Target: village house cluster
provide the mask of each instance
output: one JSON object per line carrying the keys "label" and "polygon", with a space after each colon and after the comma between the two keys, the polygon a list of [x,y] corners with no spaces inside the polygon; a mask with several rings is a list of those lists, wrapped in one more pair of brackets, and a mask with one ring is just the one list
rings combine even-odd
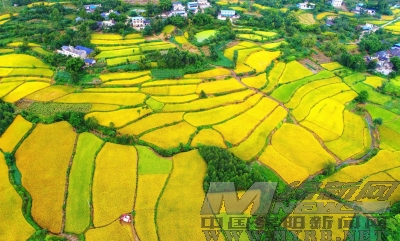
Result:
{"label": "village house cluster", "polygon": [[378,52],[371,56],[366,56],[365,58],[368,64],[371,61],[377,61],[377,66],[376,71],[385,75],[387,75],[393,71],[393,64],[389,60],[393,57],[400,57],[400,43],[396,44],[388,50],[385,50]]}
{"label": "village house cluster", "polygon": [[75,47],[71,46],[63,46],[62,45],[61,50],[57,50],[57,53],[67,56],[70,56],[74,58],[80,58],[84,60],[86,66],[91,66],[97,62],[93,59],[89,58],[87,58],[93,51],[92,49],[82,46],[79,45]]}

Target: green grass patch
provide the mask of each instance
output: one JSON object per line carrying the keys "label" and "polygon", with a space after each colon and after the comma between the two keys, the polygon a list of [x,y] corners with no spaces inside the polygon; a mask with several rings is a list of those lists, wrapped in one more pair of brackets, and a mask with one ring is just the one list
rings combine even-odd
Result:
{"label": "green grass patch", "polygon": [[160,156],[150,149],[149,147],[145,146],[135,146],[138,152],[139,159],[138,170],[138,174],[169,174],[172,168],[172,161],[166,158],[164,158]]}
{"label": "green grass patch", "polygon": [[352,88],[358,93],[359,93],[364,90],[368,92],[369,96],[367,101],[372,102],[378,104],[383,105],[387,102],[391,101],[391,97],[387,96],[377,92],[371,87],[363,83],[358,83],[350,87]]}
{"label": "green grass patch", "polygon": [[52,54],[51,53],[43,49],[43,48],[38,47],[36,48],[31,49],[33,50],[33,51],[38,53],[44,56],[48,55]]}
{"label": "green grass patch", "polygon": [[80,112],[84,113],[88,112],[91,108],[92,104],[79,104],[57,103],[53,103],[35,102],[26,109],[27,111],[40,116],[48,117],[54,115],[58,113],[69,112]]}
{"label": "green grass patch", "polygon": [[164,107],[164,103],[158,101],[152,98],[149,98],[146,102],[146,104],[150,106],[151,109],[156,110],[160,110]]}
{"label": "green grass patch", "polygon": [[297,81],[282,85],[276,89],[272,92],[271,96],[285,103],[289,101],[292,96],[298,88],[307,83],[317,80],[329,78],[334,77],[334,75],[331,71],[324,70],[314,75],[313,75]]}
{"label": "green grass patch", "polygon": [[172,25],[168,25],[164,27],[162,31],[164,33],[169,34],[173,32],[175,28],[176,27]]}
{"label": "green grass patch", "polygon": [[363,81],[364,81],[366,77],[363,74],[359,73],[355,73],[357,74],[353,74],[348,76],[344,78],[343,79],[345,83],[351,86],[352,85],[358,82]]}
{"label": "green grass patch", "polygon": [[272,182],[277,182],[278,184],[277,191],[279,192],[283,191],[286,187],[287,186],[285,182],[273,171],[267,167],[256,162],[255,162],[251,164],[251,168],[255,169],[269,181]]}
{"label": "green grass patch", "polygon": [[207,30],[205,31],[200,32],[196,34],[195,33],[195,37],[199,43],[200,42],[201,42],[216,34],[217,31],[215,30]]}
{"label": "green grass patch", "polygon": [[88,133],[82,133],[79,137],[69,179],[68,194],[66,209],[66,222],[65,231],[80,234],[90,225],[90,216],[91,210],[89,205],[91,198],[92,175],[94,166],[94,160],[97,152],[100,148],[103,142],[98,138],[92,134]]}
{"label": "green grass patch", "polygon": [[368,103],[365,107],[365,108],[370,114],[372,118],[372,119],[381,118],[383,119],[383,122],[388,122],[394,120],[397,116],[396,114],[381,107],[369,104]]}
{"label": "green grass patch", "polygon": [[151,69],[151,76],[156,79],[163,79],[178,78],[182,78],[185,73],[186,72],[182,69]]}

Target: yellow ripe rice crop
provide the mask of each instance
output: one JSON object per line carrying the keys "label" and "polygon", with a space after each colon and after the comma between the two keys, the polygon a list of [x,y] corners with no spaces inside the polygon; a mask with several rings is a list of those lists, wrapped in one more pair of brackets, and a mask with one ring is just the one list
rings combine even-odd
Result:
{"label": "yellow ripe rice crop", "polygon": [[142,38],[142,34],[140,33],[131,33],[133,34],[129,34],[125,36],[125,39],[131,39]]}
{"label": "yellow ripe rice crop", "polygon": [[38,68],[49,68],[49,66],[41,61],[41,60],[35,57],[29,55],[23,54],[9,54],[7,55],[1,55],[0,58],[0,67],[17,67]]}
{"label": "yellow ripe rice crop", "polygon": [[316,23],[316,22],[313,15],[310,13],[304,13],[306,14],[302,14],[298,16],[299,21],[301,24],[308,25],[312,25]]}
{"label": "yellow ripe rice crop", "polygon": [[248,161],[259,153],[265,145],[268,137],[272,130],[276,128],[281,121],[286,117],[287,113],[285,109],[279,106],[265,119],[264,119],[250,135],[248,138],[237,146],[230,149],[233,154],[242,159]]}
{"label": "yellow ripe rice crop", "polygon": [[[343,130],[344,126],[343,121],[343,113],[345,106],[339,102],[329,99],[325,99],[318,103],[311,109],[309,115],[304,119],[320,127],[325,129],[330,132],[334,133],[338,137],[342,135]],[[318,130],[312,130],[318,135],[319,135]],[[324,141],[330,141],[325,139],[320,136]]]}
{"label": "yellow ripe rice crop", "polygon": [[167,44],[153,45],[145,46],[141,46],[141,50],[144,52],[149,51],[161,50],[165,50],[173,48],[175,48],[177,47],[173,44],[169,43]]}
{"label": "yellow ripe rice crop", "polygon": [[304,96],[300,102],[300,103],[292,112],[294,117],[299,121],[303,120],[309,113],[312,107],[324,99],[342,92],[350,90],[350,89],[346,84],[342,83],[336,83],[338,84],[334,84],[323,86],[317,89],[310,92]]}
{"label": "yellow ripe rice crop", "polygon": [[104,82],[114,80],[129,79],[136,78],[142,76],[151,74],[150,73],[150,71],[139,71],[137,72],[130,72],[118,73],[114,73],[104,74],[100,75],[100,79]]}
{"label": "yellow ripe rice crop", "polygon": [[305,127],[316,134],[317,135],[324,141],[329,141],[338,139],[340,136],[323,127],[324,126],[317,125],[314,123],[307,120],[304,120],[299,123],[304,127]]}
{"label": "yellow ripe rice crop", "polygon": [[22,200],[21,198],[10,183],[9,176],[9,170],[7,165],[3,154],[0,154],[0,206],[2,207],[0,210],[0,214],[3,218],[0,219],[0,240],[28,240],[32,235],[35,231],[24,218],[21,207],[22,207]]}
{"label": "yellow ripe rice crop", "polygon": [[[264,38],[264,37],[259,35],[253,34],[239,34],[236,36],[240,39],[242,39],[254,41],[260,41],[264,40]],[[265,39],[267,40],[268,38],[267,36]]]}
{"label": "yellow ripe rice crop", "polygon": [[265,85],[266,85],[267,81],[266,73],[264,73],[256,76],[243,78],[241,81],[248,86],[259,89]]}
{"label": "yellow ripe rice crop", "polygon": [[370,76],[365,78],[367,79],[364,82],[364,83],[369,85],[375,88],[381,87],[383,83],[384,79],[380,77],[376,76]]}
{"label": "yellow ripe rice crop", "polygon": [[265,48],[266,49],[272,49],[282,46],[280,45],[287,43],[284,41],[280,41],[278,42],[274,42],[261,45],[261,47]]}
{"label": "yellow ripe rice crop", "polygon": [[242,49],[238,50],[237,64],[242,63],[244,63],[247,57],[251,54],[255,52],[260,51],[263,49],[258,46],[255,46],[257,47]]}
{"label": "yellow ripe rice crop", "polygon": [[11,82],[9,83],[0,83],[0,97],[2,97],[6,95],[23,83],[24,82]]}
{"label": "yellow ripe rice crop", "polygon": [[191,94],[191,95],[173,96],[153,96],[152,98],[158,101],[165,103],[179,103],[192,101],[200,98],[199,97],[197,94]]}
{"label": "yellow ripe rice crop", "polygon": [[202,82],[202,80],[200,79],[183,79],[179,80],[161,80],[153,81],[142,84],[142,87],[147,86],[153,86],[170,85],[175,85],[192,84],[196,84]]}
{"label": "yellow ripe rice crop", "polygon": [[115,80],[109,81],[104,83],[105,86],[116,85],[136,85],[145,82],[152,79],[151,78],[149,75],[146,75],[144,76],[133,79],[121,80]]}
{"label": "yellow ripe rice crop", "polygon": [[394,15],[390,16],[386,15],[382,15],[381,18],[383,20],[388,21],[393,20],[395,16]]}
{"label": "yellow ripe rice crop", "polygon": [[184,78],[195,79],[204,79],[218,77],[222,76],[226,76],[231,75],[231,72],[227,69],[221,68],[218,68],[214,69],[198,73],[194,74],[188,74],[184,75]]}
{"label": "yellow ripe rice crop", "polygon": [[106,61],[108,66],[116,65],[124,63],[129,63],[138,61],[146,57],[143,55],[134,55],[130,56],[120,57],[108,59]]}
{"label": "yellow ripe rice crop", "polygon": [[141,38],[136,38],[138,39],[134,39],[118,40],[108,40],[92,39],[91,42],[92,44],[99,45],[128,45],[141,43],[145,42],[145,39]]}
{"label": "yellow ripe rice crop", "polygon": [[181,44],[186,44],[190,42],[183,36],[175,36],[174,38],[176,39],[174,40]]}
{"label": "yellow ripe rice crop", "polygon": [[254,69],[242,63],[237,63],[236,67],[234,71],[237,74],[244,74],[249,73],[253,71],[254,71]]}
{"label": "yellow ripe rice crop", "polygon": [[228,92],[238,90],[246,88],[235,79],[231,78],[227,80],[220,80],[202,83],[199,84],[197,88],[196,93],[200,93],[202,90],[207,94],[212,94],[224,92]]}
{"label": "yellow ripe rice crop", "polygon": [[330,142],[326,142],[325,145],[336,155],[342,160],[345,160],[364,150],[364,128],[366,128],[364,120],[359,116],[346,110],[344,113],[344,128],[343,133],[339,139]]}
{"label": "yellow ripe rice crop", "polygon": [[71,93],[75,91],[76,89],[75,87],[59,85],[55,85],[40,90],[34,93],[27,96],[25,97],[28,99],[36,101],[50,101]]}
{"label": "yellow ripe rice crop", "polygon": [[91,88],[83,89],[83,92],[99,92],[108,93],[113,92],[117,93],[124,92],[138,92],[139,88],[137,87],[128,87],[124,88]]}
{"label": "yellow ripe rice crop", "polygon": [[121,107],[117,105],[101,104],[92,104],[90,111],[90,112],[95,111],[111,111],[116,110],[120,108]]}
{"label": "yellow ripe rice crop", "polygon": [[40,68],[35,69],[31,68],[1,68],[0,66],[0,77],[17,76],[39,76],[50,77],[54,74],[52,70],[43,68],[40,69]]}
{"label": "yellow ripe rice crop", "polygon": [[330,62],[332,63],[321,64],[322,67],[326,69],[331,71],[334,70],[338,69],[343,68],[343,66],[337,62]]}
{"label": "yellow ripe rice crop", "polygon": [[127,241],[131,241],[134,240],[133,234],[132,231],[132,226],[129,224],[121,224],[119,220],[116,220],[104,227],[92,229],[89,229],[85,234],[85,240],[88,241],[109,240]]}
{"label": "yellow ripe rice crop", "polygon": [[2,20],[6,19],[11,18],[12,14],[13,13],[6,13],[8,14],[4,14],[0,15],[0,20]]}
{"label": "yellow ripe rice crop", "polygon": [[1,54],[6,53],[11,53],[15,51],[12,49],[0,49],[0,53],[3,53]]}
{"label": "yellow ripe rice crop", "polygon": [[339,14],[349,16],[354,16],[355,14],[356,13],[348,12],[339,11]]}
{"label": "yellow ripe rice crop", "polygon": [[310,92],[315,90],[319,88],[320,87],[337,83],[341,83],[341,79],[338,77],[333,77],[331,78],[325,79],[317,81],[315,81],[306,84],[297,89],[293,96],[291,98],[289,102],[284,105],[288,107],[293,109],[297,107],[304,96]]}
{"label": "yellow ripe rice crop", "polygon": [[224,139],[234,145],[235,145],[247,138],[248,136],[256,127],[268,114],[274,110],[278,103],[268,98],[264,98],[252,108],[240,115],[221,124],[213,126],[213,128],[219,131],[223,135]]}
{"label": "yellow ripe rice crop", "polygon": [[255,33],[259,35],[268,37],[272,37],[278,34],[274,32],[260,31],[255,31]]}
{"label": "yellow ripe rice crop", "polygon": [[156,113],[148,116],[139,120],[120,129],[117,131],[123,134],[134,135],[138,135],[146,131],[154,128],[161,127],[167,124],[170,124],[182,121],[183,119],[183,112],[178,112],[174,113]]}
{"label": "yellow ripe rice crop", "polygon": [[313,72],[308,69],[298,62],[296,61],[292,61],[287,64],[286,63],[286,67],[280,79],[279,78],[279,83],[286,83],[301,79],[308,76],[313,75]]}
{"label": "yellow ripe rice crop", "polygon": [[2,84],[3,83],[7,82],[24,81],[28,82],[29,81],[36,81],[47,82],[51,82],[51,79],[49,78],[33,77],[8,77],[1,79]]}
{"label": "yellow ripe rice crop", "polygon": [[255,69],[257,73],[265,71],[266,68],[270,65],[273,60],[277,59],[280,55],[280,51],[271,52],[265,51],[258,51],[260,52],[256,52],[249,55],[245,62],[247,65]]}
{"label": "yellow ripe rice crop", "polygon": [[106,225],[120,217],[122,214],[129,213],[132,211],[134,203],[134,195],[136,188],[137,162],[138,159],[136,149],[132,146],[127,146],[110,143],[106,143],[97,156],[95,163],[95,171],[93,181],[92,195],[93,201],[93,223],[95,227],[98,227]]}
{"label": "yellow ripe rice crop", "polygon": [[[139,175],[138,182],[138,189],[136,202],[135,207],[135,226],[137,233],[138,237],[142,240],[157,240],[157,236],[155,224],[154,215],[156,207],[156,202],[161,191],[168,176],[167,174],[148,174],[146,175]],[[139,161],[140,163],[140,156]]]}
{"label": "yellow ripe rice crop", "polygon": [[267,93],[273,90],[274,87],[278,84],[279,80],[285,69],[286,65],[284,62],[278,62],[270,72],[268,78],[269,81],[267,87],[262,91]]}
{"label": "yellow ripe rice crop", "polygon": [[284,157],[290,161],[306,169],[311,175],[325,168],[327,163],[335,163],[335,159],[323,149],[317,139],[309,132],[303,128],[299,126],[292,124],[288,124],[284,123],[276,132],[273,136],[271,142],[274,149]]}
{"label": "yellow ripe rice crop", "polygon": [[[377,173],[399,167],[400,163],[399,159],[400,155],[399,152],[393,152],[385,150],[380,150],[377,155],[365,163],[357,165],[353,165],[342,168],[342,169],[328,178],[328,181],[343,181],[338,179],[335,175],[343,175],[345,174],[350,177],[355,181],[359,181],[366,177],[371,175]],[[382,181],[387,181],[386,179]]]}
{"label": "yellow ripe rice crop", "polygon": [[261,98],[261,94],[257,94],[249,98],[245,101],[241,103],[229,105],[208,110],[196,112],[186,113],[184,116],[184,120],[193,125],[198,126],[214,124],[221,122],[241,113],[245,111],[253,106],[258,103]]}
{"label": "yellow ripe rice crop", "polygon": [[140,139],[165,149],[171,148],[178,147],[180,143],[185,144],[188,142],[190,135],[196,131],[196,128],[186,122],[180,122],[180,123],[165,127],[158,129],[148,133],[144,134]]}
{"label": "yellow ripe rice crop", "polygon": [[108,112],[92,112],[86,115],[85,119],[92,117],[94,117],[98,120],[99,124],[105,126],[109,126],[111,122],[114,123],[115,127],[120,127],[145,115],[152,112],[153,111],[149,108],[137,107],[138,108],[126,109],[122,109],[114,111]]}
{"label": "yellow ripe rice crop", "polygon": [[9,21],[9,19],[4,20],[0,21],[0,25],[2,25]]}
{"label": "yellow ripe rice crop", "polygon": [[380,148],[386,150],[396,151],[400,151],[400,145],[399,141],[398,141],[400,137],[400,133],[397,132],[393,130],[385,125],[381,125],[383,126],[379,126],[380,142]]}
{"label": "yellow ripe rice crop", "polygon": [[345,104],[353,100],[359,95],[354,91],[350,90],[351,91],[346,91],[342,93],[337,94],[329,98],[340,103]]}
{"label": "yellow ripe rice crop", "polygon": [[7,102],[13,103],[30,94],[47,87],[51,85],[50,84],[41,82],[27,82],[23,84],[14,89],[11,93],[8,94],[2,99]]}
{"label": "yellow ripe rice crop", "polygon": [[[7,45],[7,46],[12,47],[18,47],[24,43],[22,42],[13,42],[8,44]],[[40,47],[40,45],[35,43],[28,43],[28,47]]]}
{"label": "yellow ripe rice crop", "polygon": [[[60,233],[62,218],[62,208],[64,200],[64,194],[67,170],[74,147],[76,136],[71,125],[67,122],[62,121],[49,125],[38,124],[28,138],[24,141],[15,154],[16,160],[16,164],[22,175],[22,184],[32,197],[32,215],[37,224],[53,233]],[[37,174],[42,172],[42,176]]]}
{"label": "yellow ripe rice crop", "polygon": [[123,105],[128,106],[132,106],[137,105],[143,103],[146,97],[144,94],[140,93],[73,93],[55,100],[55,102],[68,103],[87,103],[108,104]]}
{"label": "yellow ripe rice crop", "polygon": [[166,85],[164,86],[157,86],[143,87],[141,88],[141,92],[152,95],[167,95],[165,96],[172,95],[187,95],[196,93],[197,85],[172,85],[170,86]]}
{"label": "yellow ripe rice crop", "polygon": [[226,148],[226,145],[223,138],[220,133],[212,129],[202,129],[193,139],[191,143],[191,146],[196,147],[199,145],[208,145],[217,146],[221,148]]}
{"label": "yellow ripe rice crop", "polygon": [[285,182],[289,184],[298,181],[301,183],[309,177],[309,174],[306,169],[290,161],[277,152],[273,147],[274,146],[269,145],[261,155],[258,159],[264,164],[276,172]]}
{"label": "yellow ripe rice crop", "polygon": [[101,46],[95,47],[101,51],[107,51],[116,50],[120,50],[130,48],[139,48],[139,45],[126,45],[122,46]]}
{"label": "yellow ripe rice crop", "polygon": [[0,148],[3,152],[7,152],[11,153],[17,144],[32,127],[33,125],[29,122],[25,120],[22,116],[18,115],[7,129],[0,138]]}
{"label": "yellow ripe rice crop", "polygon": [[397,168],[393,169],[386,171],[387,175],[388,174],[397,181],[400,181],[400,168]]}
{"label": "yellow ripe rice crop", "polygon": [[[249,47],[251,46],[244,46],[239,43],[239,44],[236,45],[231,47],[224,50],[224,56],[232,61],[233,61],[233,58],[235,50],[239,50],[244,49]],[[256,46],[258,45],[253,45]]]}
{"label": "yellow ripe rice crop", "polygon": [[248,97],[256,93],[251,90],[246,90],[237,92],[220,96],[205,98],[207,99],[199,99],[188,103],[172,104],[166,104],[163,109],[163,111],[193,111],[212,108],[224,105],[231,103],[237,103],[242,102]]}
{"label": "yellow ripe rice crop", "polygon": [[338,15],[336,13],[328,12],[323,12],[319,14],[316,16],[317,21],[318,20],[321,20],[326,17],[329,16],[334,16]]}
{"label": "yellow ripe rice crop", "polygon": [[92,40],[98,39],[111,40],[121,40],[124,38],[120,35],[116,34],[92,34],[91,37]]}
{"label": "yellow ripe rice crop", "polygon": [[[203,181],[206,170],[206,164],[199,154],[197,150],[181,153],[173,156],[174,167],[166,187],[159,201],[156,223],[158,227],[158,233],[161,240],[171,240],[171,238],[175,240],[197,240],[204,235],[201,229],[201,219],[200,212],[205,196],[203,189]],[[177,190],[181,190],[178,196]]]}
{"label": "yellow ripe rice crop", "polygon": [[138,47],[136,48],[128,48],[117,50],[103,51],[99,54],[95,56],[95,59],[108,58],[112,58],[126,56],[135,55],[140,53],[140,49]]}
{"label": "yellow ripe rice crop", "polygon": [[76,150],[70,171],[68,189],[68,194],[66,202],[66,218],[65,231],[79,234],[84,232],[89,225],[90,221],[91,209],[88,203],[91,198],[92,170],[93,172],[95,156],[103,143],[101,139],[90,133],[86,132],[79,135]]}

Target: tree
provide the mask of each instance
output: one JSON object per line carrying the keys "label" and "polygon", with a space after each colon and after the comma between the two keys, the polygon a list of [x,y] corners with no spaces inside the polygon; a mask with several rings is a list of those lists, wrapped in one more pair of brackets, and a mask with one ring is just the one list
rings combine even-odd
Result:
{"label": "tree", "polygon": [[85,123],[88,128],[92,130],[97,128],[99,124],[97,119],[93,116],[85,120]]}
{"label": "tree", "polygon": [[205,90],[201,90],[200,94],[200,98],[203,99],[208,97],[204,91]]}
{"label": "tree", "polygon": [[371,60],[367,65],[367,69],[369,70],[373,70],[376,69],[377,65],[377,60]]}
{"label": "tree", "polygon": [[382,125],[383,121],[383,119],[381,118],[376,118],[373,120],[373,124],[376,126],[377,125]]}
{"label": "tree", "polygon": [[395,70],[399,71],[400,69],[400,58],[396,56],[394,58],[393,56],[390,60],[390,61],[393,65],[395,69]]}
{"label": "tree", "polygon": [[82,70],[83,64],[84,66],[84,61],[80,58],[71,58],[66,61],[66,69],[71,75],[72,81],[75,83],[77,83],[79,79],[79,74]]}
{"label": "tree", "polygon": [[395,217],[388,219],[386,223],[386,227],[388,239],[388,241],[396,241],[400,240],[400,227],[399,229],[400,223],[400,214],[397,214]]}
{"label": "tree", "polygon": [[362,91],[361,91],[357,97],[355,99],[356,102],[361,103],[365,103],[367,100],[369,96],[368,92],[364,90]]}

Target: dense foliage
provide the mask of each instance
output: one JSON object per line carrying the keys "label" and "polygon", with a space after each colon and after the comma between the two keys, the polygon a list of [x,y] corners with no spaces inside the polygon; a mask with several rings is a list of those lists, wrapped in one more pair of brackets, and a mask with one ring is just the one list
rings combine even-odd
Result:
{"label": "dense foliage", "polygon": [[206,193],[210,186],[210,182],[234,182],[237,190],[246,190],[252,186],[256,182],[261,182],[266,181],[262,175],[255,169],[250,168],[245,162],[236,157],[231,153],[227,150],[216,147],[210,146],[202,146],[199,148],[199,152],[206,162],[207,164],[207,172],[204,179],[203,187]]}
{"label": "dense foliage", "polygon": [[193,53],[191,53],[187,51],[182,51],[178,49],[169,49],[166,54],[162,54],[159,52],[155,52],[151,54],[150,54],[149,58],[154,60],[156,61],[159,68],[182,68],[190,66],[197,66],[199,67],[205,64],[205,59],[203,56]]}
{"label": "dense foliage", "polygon": [[13,121],[15,116],[14,112],[14,108],[12,104],[3,102],[4,101],[0,100],[0,136],[3,134],[8,127]]}

